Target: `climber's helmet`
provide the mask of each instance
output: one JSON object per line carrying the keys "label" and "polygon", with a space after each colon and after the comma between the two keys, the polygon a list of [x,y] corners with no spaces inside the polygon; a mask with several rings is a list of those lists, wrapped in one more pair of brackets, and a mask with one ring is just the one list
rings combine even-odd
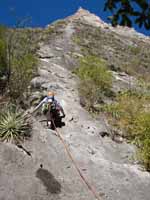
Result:
{"label": "climber's helmet", "polygon": [[54,98],[55,94],[53,91],[49,91],[47,96],[49,100],[53,100],[54,102]]}
{"label": "climber's helmet", "polygon": [[48,97],[54,97],[55,95],[53,91],[49,91],[48,93]]}

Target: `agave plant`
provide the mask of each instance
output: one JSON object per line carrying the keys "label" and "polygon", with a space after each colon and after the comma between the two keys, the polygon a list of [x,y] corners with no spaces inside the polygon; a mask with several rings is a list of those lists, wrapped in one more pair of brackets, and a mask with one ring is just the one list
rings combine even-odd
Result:
{"label": "agave plant", "polygon": [[17,143],[18,142],[26,137],[30,135],[30,125],[28,120],[26,116],[24,113],[15,107],[10,107],[4,110],[0,115],[0,139],[3,141],[8,141]]}

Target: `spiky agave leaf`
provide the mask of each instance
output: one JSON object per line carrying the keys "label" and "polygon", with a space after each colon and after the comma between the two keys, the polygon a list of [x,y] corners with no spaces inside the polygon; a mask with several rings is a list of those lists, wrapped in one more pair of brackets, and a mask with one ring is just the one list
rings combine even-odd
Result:
{"label": "spiky agave leaf", "polygon": [[26,116],[24,116],[24,113],[17,108],[11,107],[1,113],[0,120],[0,137],[2,141],[6,141],[17,142],[23,139],[24,137],[29,136],[29,130],[30,126]]}

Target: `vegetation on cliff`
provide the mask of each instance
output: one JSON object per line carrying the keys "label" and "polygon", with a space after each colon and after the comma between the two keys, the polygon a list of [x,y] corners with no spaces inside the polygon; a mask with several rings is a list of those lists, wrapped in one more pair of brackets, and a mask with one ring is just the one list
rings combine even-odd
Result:
{"label": "vegetation on cliff", "polygon": [[79,85],[79,89],[80,97],[84,103],[84,105],[89,111],[93,111],[95,110],[94,106],[99,103],[100,103],[103,98],[103,96],[109,96],[111,92],[112,80],[112,76],[110,71],[108,71],[108,67],[105,61],[95,56],[86,56],[81,59],[79,65],[76,69],[75,72],[79,77],[81,81],[80,81]]}
{"label": "vegetation on cliff", "polygon": [[114,127],[118,129],[119,133],[125,138],[137,145],[138,150],[137,154],[139,159],[142,161],[145,166],[147,170],[150,170],[150,145],[149,147],[150,139],[150,106],[149,108],[150,96],[147,94],[140,94],[139,92],[135,91],[134,92],[130,91],[126,91],[117,95],[116,101],[109,105],[105,105],[103,108],[104,110],[107,114],[109,121]]}
{"label": "vegetation on cliff", "polygon": [[[36,73],[37,68],[38,60],[36,56],[37,44],[34,39],[32,34],[33,34],[32,30],[20,29],[9,29],[6,27],[0,26],[0,101],[0,139],[4,141],[18,142],[26,136],[29,136],[29,122],[25,116],[20,104],[18,103],[24,99],[24,95],[30,85],[31,80]],[[11,102],[13,102],[13,106],[12,107]]]}

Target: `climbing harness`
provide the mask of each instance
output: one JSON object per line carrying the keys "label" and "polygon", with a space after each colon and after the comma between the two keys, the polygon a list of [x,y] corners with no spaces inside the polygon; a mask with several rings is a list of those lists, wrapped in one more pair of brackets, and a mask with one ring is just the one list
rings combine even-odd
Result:
{"label": "climbing harness", "polygon": [[83,175],[81,171],[77,165],[70,151],[69,150],[69,149],[62,136],[61,135],[60,131],[57,130],[59,129],[57,129],[54,121],[52,118],[52,121],[53,125],[58,137],[59,137],[64,146],[67,153],[77,171],[83,181],[87,186],[88,188],[92,193],[97,200],[101,200],[101,198],[100,198],[95,190],[86,179]]}

